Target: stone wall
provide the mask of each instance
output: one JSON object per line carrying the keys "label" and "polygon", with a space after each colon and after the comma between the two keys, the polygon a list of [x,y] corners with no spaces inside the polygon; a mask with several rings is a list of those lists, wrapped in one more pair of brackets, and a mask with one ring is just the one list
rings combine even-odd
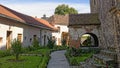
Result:
{"label": "stone wall", "polygon": [[96,13],[99,13],[99,18],[101,22],[101,28],[100,32],[101,30],[100,34],[101,44],[102,42],[101,46],[104,50],[104,48],[107,49],[110,47],[115,48],[115,50],[118,54],[118,63],[120,67],[120,57],[119,59],[120,51],[120,12],[119,10],[120,6],[117,6],[120,4],[120,0],[96,0],[100,2],[99,3],[97,7],[97,8],[94,7],[96,5],[93,5],[93,1],[95,0],[91,0],[91,6],[92,4],[91,9],[92,13],[93,13],[98,10],[96,9],[98,8],[99,10],[100,11]]}
{"label": "stone wall", "polygon": [[[97,1],[91,0],[91,6],[92,4],[91,8],[91,12],[93,13],[97,12],[95,13],[99,13],[99,18],[101,22],[101,35],[100,33],[101,37],[101,42],[103,42],[102,46],[100,46],[106,48],[110,46],[110,47],[114,47],[115,45],[115,30],[116,32],[115,23],[114,16],[111,15],[109,11],[110,11],[110,9],[116,5],[115,0],[95,0]],[[96,2],[96,4],[93,3]],[[97,8],[94,7],[95,5],[96,7]],[[97,3],[97,7],[96,5]],[[94,8],[96,9],[93,9]],[[103,46],[104,45],[106,46]]]}
{"label": "stone wall", "polygon": [[90,0],[90,3],[91,13],[98,13],[99,11],[99,7],[98,9],[99,5],[99,0]]}
{"label": "stone wall", "polygon": [[91,33],[95,34],[98,38],[100,37],[99,32],[100,32],[99,29],[100,28],[99,25],[78,25],[80,26],[76,28],[72,27],[69,27],[69,31],[70,43],[71,41],[70,46],[76,46],[76,47],[80,45],[80,39],[82,36],[83,35],[87,33]]}

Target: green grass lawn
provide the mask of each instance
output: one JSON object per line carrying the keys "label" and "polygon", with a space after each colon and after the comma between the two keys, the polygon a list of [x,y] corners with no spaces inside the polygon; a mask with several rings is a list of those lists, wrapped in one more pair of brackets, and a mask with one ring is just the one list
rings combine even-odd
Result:
{"label": "green grass lawn", "polygon": [[[21,54],[19,59],[22,61],[14,61],[15,57],[16,56],[12,56],[14,55],[8,52],[10,51],[0,51],[0,68],[46,68],[50,58],[50,56],[49,56],[51,51],[55,51],[53,49],[45,48],[41,48],[41,49],[31,51],[27,51],[25,53],[23,50],[22,54],[39,54],[42,56],[34,56],[26,55],[28,56],[22,55]],[[61,47],[60,47],[58,48],[63,48]]]}
{"label": "green grass lawn", "polygon": [[21,58],[18,58],[22,61],[14,61],[15,57],[16,56],[10,56],[8,55],[7,57],[6,53],[8,52],[1,51],[0,54],[1,58],[0,56],[0,68],[46,68],[48,62],[50,58],[50,56],[49,55],[51,50],[47,48],[43,48],[45,49],[40,49],[33,51],[25,52],[25,54],[41,54],[41,56],[23,56],[25,55],[19,57]]}
{"label": "green grass lawn", "polygon": [[46,49],[48,48],[44,49],[40,49],[33,51],[27,52],[27,54],[36,54],[49,55],[50,53],[50,49]]}
{"label": "green grass lawn", "polygon": [[0,58],[0,68],[38,68],[42,60],[43,59],[45,59],[43,57],[35,56],[22,56],[19,58],[23,61],[9,61],[9,59],[13,59],[16,57],[12,56],[8,56],[6,57]]}

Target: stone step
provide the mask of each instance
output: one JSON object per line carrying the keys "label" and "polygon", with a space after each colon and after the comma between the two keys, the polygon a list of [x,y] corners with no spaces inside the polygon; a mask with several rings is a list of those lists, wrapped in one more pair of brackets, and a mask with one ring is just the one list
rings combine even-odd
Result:
{"label": "stone step", "polygon": [[81,62],[81,68],[105,68],[105,65],[95,63],[94,59],[92,58],[90,58],[88,62],[88,60],[85,62]]}
{"label": "stone step", "polygon": [[115,62],[117,62],[117,53],[112,51],[106,50],[101,50],[100,53],[101,54],[105,56],[107,56],[113,59],[114,59]]}
{"label": "stone step", "polygon": [[112,46],[110,46],[106,48],[108,49],[106,50],[112,51],[116,51],[116,47]]}
{"label": "stone step", "polygon": [[117,54],[118,53],[107,50],[101,50],[100,53],[101,54],[108,56],[112,56],[113,57],[117,55]]}
{"label": "stone step", "polygon": [[93,57],[96,62],[100,64],[113,64],[114,63],[114,59],[110,58],[110,57],[99,54],[94,54]]}
{"label": "stone step", "polygon": [[95,68],[105,68],[105,65],[96,63],[92,57],[90,61],[92,67]]}
{"label": "stone step", "polygon": [[101,64],[93,64],[93,68],[106,68],[106,66]]}

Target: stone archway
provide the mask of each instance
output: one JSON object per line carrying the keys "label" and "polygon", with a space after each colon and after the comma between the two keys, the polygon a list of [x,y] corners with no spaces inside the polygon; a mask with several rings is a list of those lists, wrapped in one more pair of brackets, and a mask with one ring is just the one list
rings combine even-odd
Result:
{"label": "stone archway", "polygon": [[[81,47],[98,47],[99,45],[98,37],[93,33],[86,33],[82,35],[80,39],[81,39],[81,45],[80,43]],[[85,38],[85,36],[86,36],[86,37]]]}

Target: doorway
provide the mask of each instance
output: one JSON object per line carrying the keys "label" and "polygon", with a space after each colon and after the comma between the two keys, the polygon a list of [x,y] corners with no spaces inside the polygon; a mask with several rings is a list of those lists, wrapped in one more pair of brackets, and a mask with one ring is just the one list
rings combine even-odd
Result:
{"label": "doorway", "polygon": [[46,44],[46,35],[44,35],[44,47]]}
{"label": "doorway", "polygon": [[12,31],[7,31],[6,43],[6,47],[7,49],[11,48],[11,41]]}

